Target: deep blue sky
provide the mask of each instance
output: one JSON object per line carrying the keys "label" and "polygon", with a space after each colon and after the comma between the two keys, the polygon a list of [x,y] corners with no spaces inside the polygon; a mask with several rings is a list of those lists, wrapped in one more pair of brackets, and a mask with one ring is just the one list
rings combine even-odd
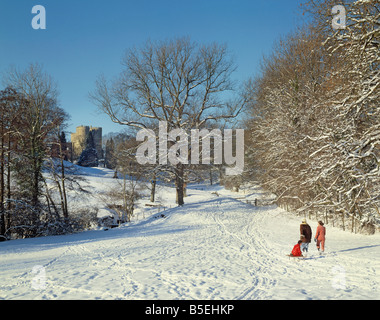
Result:
{"label": "deep blue sky", "polygon": [[[88,93],[93,90],[95,80],[101,72],[109,78],[116,76],[122,69],[120,62],[125,50],[133,46],[140,46],[148,39],[156,40],[188,35],[194,41],[205,43],[216,41],[227,44],[237,63],[238,69],[234,77],[242,82],[256,73],[262,56],[269,53],[275,40],[292,30],[302,21],[299,5],[303,0],[127,0],[0,0],[0,72],[4,72],[11,65],[23,68],[30,63],[38,62],[57,81],[60,91],[60,104],[71,116],[68,131],[75,131],[76,126],[82,125],[103,126],[103,133],[119,131],[123,128],[111,122],[106,116],[100,113],[88,98]],[[30,26],[33,16],[31,12],[33,5],[42,5],[46,8],[47,30],[35,30]]]}

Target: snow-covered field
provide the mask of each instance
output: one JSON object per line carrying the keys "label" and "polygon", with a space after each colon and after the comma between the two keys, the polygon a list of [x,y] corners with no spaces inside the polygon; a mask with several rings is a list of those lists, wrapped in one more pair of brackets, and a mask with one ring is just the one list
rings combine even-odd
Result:
{"label": "snow-covered field", "polygon": [[[368,236],[356,235],[327,226],[326,254],[320,256],[312,242],[306,261],[287,257],[299,237],[299,226],[302,218],[293,216],[274,206],[251,206],[246,200],[262,199],[264,195],[258,187],[234,193],[217,186],[191,185],[188,190],[185,207],[176,208],[174,189],[159,186],[159,199],[168,209],[159,213],[157,208],[147,208],[142,203],[134,223],[106,231],[96,230],[70,235],[0,242],[0,299],[169,299],[215,300],[226,299],[380,299],[380,235]],[[93,188],[91,204],[96,198],[96,190],[106,189],[116,182],[105,168],[85,172]],[[316,221],[309,221],[315,233]]]}

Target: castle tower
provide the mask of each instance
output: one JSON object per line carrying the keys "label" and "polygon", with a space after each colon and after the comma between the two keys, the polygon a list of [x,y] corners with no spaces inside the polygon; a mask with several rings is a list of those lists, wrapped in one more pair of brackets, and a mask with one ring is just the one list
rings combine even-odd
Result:
{"label": "castle tower", "polygon": [[92,132],[99,160],[103,157],[102,142],[102,128],[95,128],[83,125],[76,128],[76,132],[71,134],[72,150],[74,159],[78,159],[81,154],[86,147],[86,139],[90,131]]}
{"label": "castle tower", "polygon": [[100,127],[91,127],[90,130],[92,132],[98,156],[99,160],[103,158],[102,139],[102,128]]}

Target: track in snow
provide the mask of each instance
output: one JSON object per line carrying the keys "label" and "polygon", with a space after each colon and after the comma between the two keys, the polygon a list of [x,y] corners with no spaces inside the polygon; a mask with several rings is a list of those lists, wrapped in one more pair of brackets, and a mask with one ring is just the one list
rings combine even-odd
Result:
{"label": "track in snow", "polygon": [[[188,204],[181,208],[168,209],[164,213],[166,218],[151,217],[120,228],[107,231],[92,231],[73,235],[12,241],[0,244],[1,299],[201,299],[210,300],[219,299],[362,299],[379,299],[380,243],[378,236],[370,237],[353,235],[328,228],[326,256],[319,257],[314,247],[310,244],[310,259],[303,261],[294,261],[286,257],[299,236],[299,218],[292,217],[274,206],[254,207],[236,199],[237,195],[218,187],[213,189],[198,190],[189,188]],[[46,281],[44,289],[36,290],[32,288],[33,268],[37,264],[46,270]],[[342,276],[343,271],[345,284],[337,289],[336,276]],[[260,196],[261,191],[257,189],[248,196],[253,199]],[[211,193],[218,188],[219,198]]]}

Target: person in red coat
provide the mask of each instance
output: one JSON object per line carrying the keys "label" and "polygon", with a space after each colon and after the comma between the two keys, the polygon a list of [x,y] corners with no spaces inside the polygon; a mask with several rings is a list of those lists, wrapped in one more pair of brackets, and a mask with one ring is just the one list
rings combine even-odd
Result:
{"label": "person in red coat", "polygon": [[300,239],[297,244],[294,246],[292,251],[290,255],[290,256],[297,257],[301,257],[303,256],[301,250],[301,245],[302,241]]}
{"label": "person in red coat", "polygon": [[325,248],[325,244],[326,228],[324,227],[324,223],[322,221],[318,221],[318,225],[315,237],[316,245],[319,252],[321,248],[321,250],[323,253]]}

